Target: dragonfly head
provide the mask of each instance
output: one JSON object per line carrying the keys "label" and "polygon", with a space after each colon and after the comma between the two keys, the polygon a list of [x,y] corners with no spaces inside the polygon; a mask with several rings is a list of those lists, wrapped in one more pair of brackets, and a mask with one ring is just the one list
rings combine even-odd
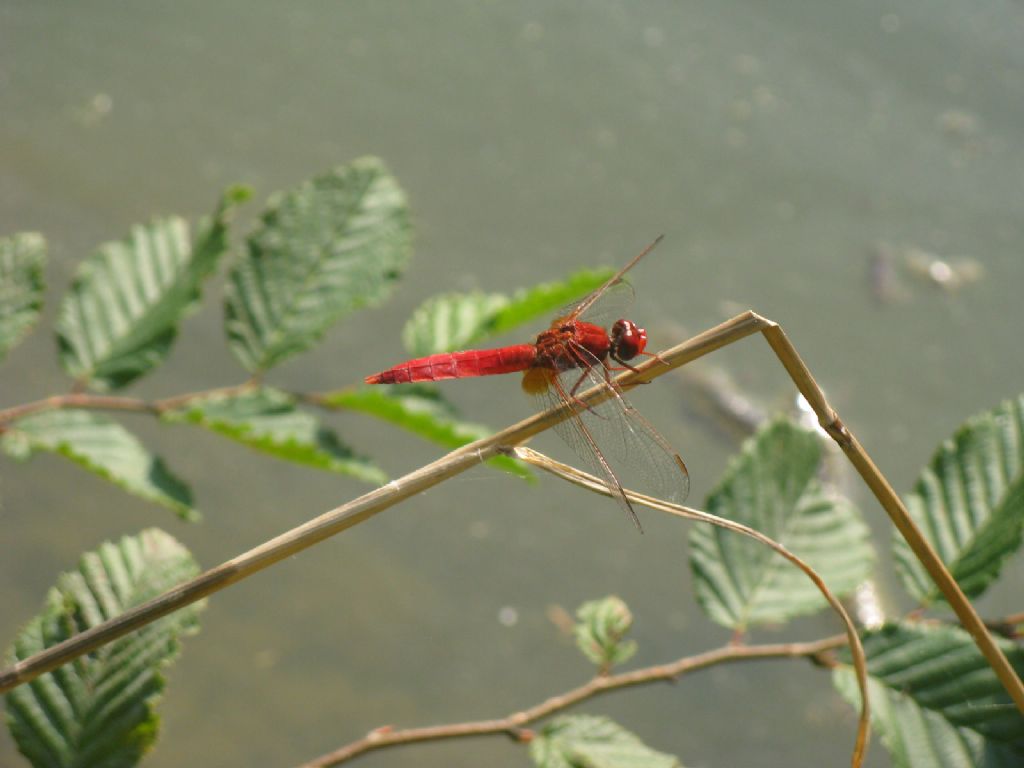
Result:
{"label": "dragonfly head", "polygon": [[612,326],[610,335],[611,345],[609,350],[613,359],[622,360],[630,360],[643,352],[647,342],[647,335],[645,330],[629,320],[620,319]]}

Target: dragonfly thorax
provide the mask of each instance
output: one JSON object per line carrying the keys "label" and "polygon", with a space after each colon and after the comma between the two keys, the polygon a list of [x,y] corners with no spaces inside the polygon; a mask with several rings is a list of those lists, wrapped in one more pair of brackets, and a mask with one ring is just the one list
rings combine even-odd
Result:
{"label": "dragonfly thorax", "polygon": [[611,341],[606,330],[600,326],[582,321],[574,320],[566,322],[558,322],[538,336],[536,343],[537,352],[536,365],[554,370],[559,372],[573,368],[593,366],[606,359],[611,348]]}

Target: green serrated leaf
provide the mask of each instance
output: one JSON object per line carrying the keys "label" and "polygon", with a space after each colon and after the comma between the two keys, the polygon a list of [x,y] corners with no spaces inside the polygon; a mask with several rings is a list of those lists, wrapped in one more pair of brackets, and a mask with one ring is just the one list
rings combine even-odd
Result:
{"label": "green serrated leaf", "polygon": [[614,595],[603,599],[586,602],[577,609],[578,622],[574,628],[576,643],[581,652],[603,672],[610,670],[613,666],[625,662],[635,654],[637,647],[636,641],[623,639],[632,627],[633,617],[624,601]]}
{"label": "green serrated leaf", "polygon": [[386,483],[387,476],[369,460],[356,454],[337,437],[336,433],[323,427],[313,414],[296,408],[294,397],[270,388],[261,388],[234,394],[219,394],[191,400],[183,408],[165,413],[161,416],[170,421],[195,423],[272,456],[315,468],[353,476],[372,483]]}
{"label": "green serrated leaf", "polygon": [[413,312],[402,331],[403,344],[409,353],[417,357],[463,349],[485,336],[489,326],[500,309],[509,303],[509,299],[503,295],[474,292],[465,294],[449,293],[430,298]]}
{"label": "green serrated leaf", "polygon": [[202,281],[214,271],[227,246],[227,218],[239,196],[236,190],[230,190],[219,203],[215,215],[201,225],[198,237],[192,242],[187,222],[179,217],[160,218],[144,226],[136,226],[127,240],[104,244],[81,264],[75,279],[61,306],[57,327],[62,366],[74,378],[102,391],[122,387],[149,372],[165,359],[176,336],[179,321],[198,304]]}
{"label": "green serrated leaf", "polygon": [[[775,420],[759,430],[730,464],[722,481],[706,500],[708,512],[747,524],[776,540],[809,563],[836,594],[848,593],[867,577],[874,559],[868,531],[853,503],[825,489],[816,477],[821,458],[821,439],[784,419]],[[696,525],[690,534],[691,563],[698,600],[710,617],[722,625],[741,631],[753,624],[778,621],[819,610],[825,605],[824,598],[802,572],[770,549],[747,537],[709,525]]]}
{"label": "green serrated leaf", "polygon": [[337,319],[358,308],[373,305],[387,296],[406,263],[410,254],[411,233],[405,196],[397,182],[376,158],[364,158],[316,178],[271,201],[258,230],[249,238],[247,252],[232,270],[227,288],[225,325],[233,353],[250,372],[262,371],[314,345]]}
{"label": "green serrated leaf", "polygon": [[[199,602],[164,617],[81,658],[12,691],[6,697],[8,726],[20,751],[35,767],[82,768],[89,766],[124,768],[135,765],[156,740],[160,720],[154,708],[165,684],[162,670],[180,653],[180,638],[198,631]],[[199,574],[198,566],[185,548],[162,530],[152,529],[106,544],[83,556],[77,571],[63,574],[48,594],[44,610],[19,633],[9,654],[10,662],[20,661],[119,614]]]}
{"label": "green serrated leaf", "polygon": [[[868,665],[873,724],[897,768],[1007,768],[1024,764],[1024,720],[966,631],[951,627],[894,624],[862,634]],[[834,671],[834,683],[842,695],[857,707],[860,701],[855,676],[846,653],[845,664]],[[1018,674],[1024,673],[1024,651],[1010,642],[999,641]]]}
{"label": "green serrated leaf", "polygon": [[681,764],[674,756],[656,751],[645,745],[638,737],[606,717],[585,716],[564,716],[553,719],[539,732],[530,745],[530,755],[537,768],[681,768]]}
{"label": "green serrated leaf", "polygon": [[[367,387],[356,389],[345,389],[325,394],[322,401],[328,407],[349,409],[369,414],[398,426],[431,442],[449,448],[456,448],[492,434],[486,427],[458,419],[451,405],[441,397],[436,388],[428,386],[406,385],[399,387]],[[522,463],[507,457],[500,456],[490,460],[489,464],[528,480],[534,480],[533,475]]]}
{"label": "green serrated leaf", "polygon": [[199,514],[193,506],[191,492],[184,483],[169,471],[161,459],[148,452],[138,439],[118,423],[100,414],[78,410],[53,410],[25,417],[12,423],[0,439],[0,444],[9,455],[24,460],[37,451],[50,451],[64,456],[129,492],[168,507],[185,520],[198,520]]}
{"label": "green serrated leaf", "polygon": [[[969,597],[980,595],[998,576],[1006,559],[1020,548],[1024,518],[1024,395],[968,420],[949,440],[943,443],[921,474],[906,502],[911,516]],[[894,541],[894,555],[897,569],[908,591],[925,605],[942,596],[902,538]]]}
{"label": "green serrated leaf", "polygon": [[22,340],[38,319],[43,303],[45,285],[44,280],[44,270],[46,259],[46,242],[39,233],[25,232],[0,239],[0,359],[6,356],[7,352]]}
{"label": "green serrated leaf", "polygon": [[595,270],[581,270],[560,281],[544,283],[527,289],[521,289],[515,292],[512,297],[493,317],[487,329],[488,334],[498,334],[531,321],[539,317],[549,321],[553,319],[552,314],[564,308],[572,302],[582,298],[600,287],[614,274],[614,270],[608,268]]}

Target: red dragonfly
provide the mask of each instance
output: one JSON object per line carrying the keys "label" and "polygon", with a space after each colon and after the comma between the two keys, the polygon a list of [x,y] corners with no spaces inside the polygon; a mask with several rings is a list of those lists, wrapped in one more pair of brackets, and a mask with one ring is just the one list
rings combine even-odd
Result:
{"label": "red dragonfly", "polygon": [[[613,317],[632,302],[633,290],[622,277],[660,242],[660,236],[594,292],[563,311],[531,344],[521,344],[492,349],[449,352],[411,360],[365,378],[367,384],[395,384],[524,372],[522,387],[545,408],[567,404],[574,408],[574,414],[554,428],[595,474],[603,479],[615,499],[642,532],[637,514],[624,492],[619,473],[640,481],[637,486],[664,500],[682,502],[688,493],[689,481],[686,465],[656,429],[629,403],[611,375],[613,371],[636,370],[628,361],[642,355],[657,357],[645,351],[647,332],[630,320],[616,319],[608,332],[599,321]],[[585,405],[577,394],[594,386],[607,389],[609,397],[598,405]]]}

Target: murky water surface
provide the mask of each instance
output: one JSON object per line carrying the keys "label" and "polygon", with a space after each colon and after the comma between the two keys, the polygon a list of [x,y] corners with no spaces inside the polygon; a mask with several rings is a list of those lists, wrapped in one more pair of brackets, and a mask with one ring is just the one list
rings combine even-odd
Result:
{"label": "murky water surface", "polygon": [[[1024,7],[1014,2],[704,3],[273,3],[79,4],[9,0],[0,6],[0,232],[39,229],[51,242],[50,316],[77,263],[92,247],[156,213],[202,214],[230,182],[251,183],[259,198],[363,153],[382,156],[409,193],[416,226],[416,258],[393,303],[354,316],[315,350],[272,373],[278,385],[319,390],[346,385],[402,357],[399,329],[412,308],[437,291],[474,288],[507,291],[591,265],[621,263],[660,232],[667,240],[635,271],[636,315],[662,348],[750,306],[783,324],[840,411],[899,489],[907,489],[935,445],[965,417],[1024,389],[1020,295],[1024,274]],[[170,677],[162,739],[146,765],[290,765],[310,758],[383,724],[416,725],[499,716],[582,682],[589,668],[549,620],[550,610],[614,592],[635,612],[640,664],[663,661],[721,644],[729,635],[705,620],[691,598],[683,526],[647,513],[642,538],[614,506],[544,479],[533,489],[492,472],[477,470],[216,597]],[[5,643],[38,607],[56,573],[104,539],[160,524],[211,566],[365,490],[356,481],[279,464],[213,437],[129,418],[128,424],[194,486],[207,520],[192,528],[51,456],[0,469],[0,636]],[[853,740],[853,720],[823,673],[794,662],[718,668],[665,688],[628,692],[579,709],[610,715],[689,766],[841,765]],[[687,458],[697,505],[718,480],[736,440],[690,408],[694,393],[669,376],[633,398]],[[225,351],[215,285],[203,312],[188,320],[170,362],[133,390],[143,397],[238,382],[242,374]],[[48,334],[39,332],[0,367],[0,404],[26,401],[65,388]],[[752,339],[710,360],[769,411],[789,406],[792,390],[762,343]],[[399,475],[437,456],[439,450],[360,416],[329,418],[346,439]],[[410,749],[364,760],[368,766],[525,765],[522,751],[498,739]],[[500,427],[530,412],[512,378],[451,383],[445,391],[470,419]],[[757,634],[762,640],[820,636],[838,630],[828,616]],[[884,550],[890,540],[880,511],[853,485]],[[905,605],[882,557],[882,593],[892,610]],[[992,613],[1020,606],[1005,591],[984,601]],[[0,764],[18,761],[6,732],[0,734]],[[537,444],[561,453],[553,437]]]}

